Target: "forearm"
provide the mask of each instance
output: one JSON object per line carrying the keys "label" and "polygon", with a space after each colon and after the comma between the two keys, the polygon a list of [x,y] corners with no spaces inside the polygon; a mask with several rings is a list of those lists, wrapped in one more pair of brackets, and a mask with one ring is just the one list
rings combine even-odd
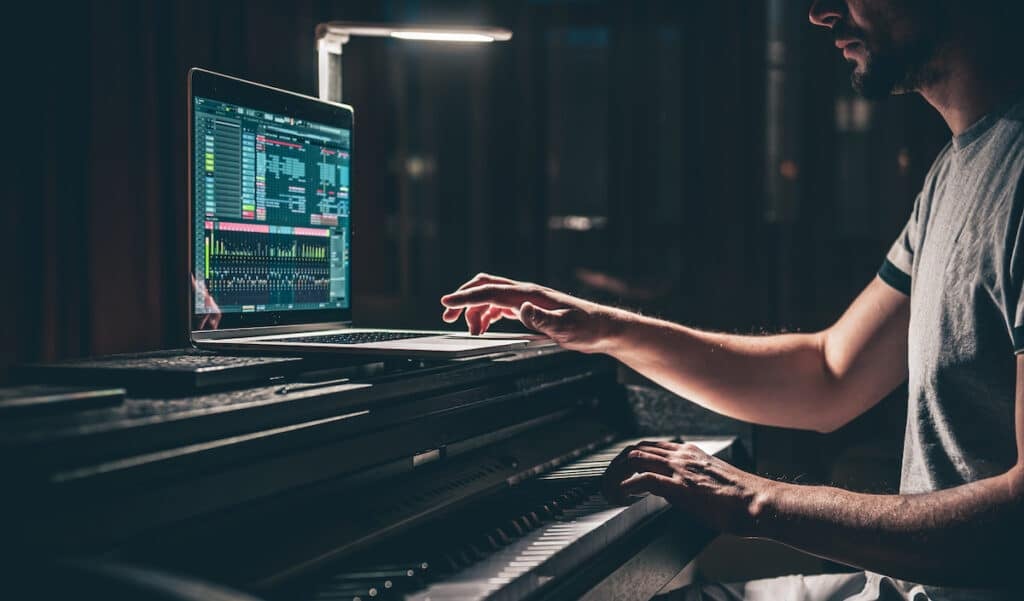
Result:
{"label": "forearm", "polygon": [[837,428],[870,407],[905,379],[909,314],[909,299],[876,277],[834,326],[821,333],[750,337],[702,332],[593,303],[544,287],[481,274],[453,293],[442,297],[445,321],[454,322],[464,312],[471,334],[483,333],[493,321],[502,317],[518,318],[526,327],[544,334],[566,349],[610,354],[676,393],[726,415],[761,424],[828,431]]}
{"label": "forearm", "polygon": [[839,418],[829,413],[829,407],[839,408],[837,403],[823,401],[836,399],[837,391],[836,381],[829,372],[823,354],[823,336],[819,334],[792,334],[768,336],[745,336],[703,332],[668,322],[631,314],[618,317],[620,322],[603,350],[630,367],[673,392],[725,415],[753,423],[818,430],[830,429]]}
{"label": "forearm", "polygon": [[771,483],[754,496],[751,506],[754,535],[773,539],[823,557],[900,578],[937,585],[966,586],[992,585],[1015,577],[1019,561],[1018,538],[1024,527],[1024,496],[1022,470],[1018,467],[1005,474],[938,492],[905,496],[860,494],[833,488]]}

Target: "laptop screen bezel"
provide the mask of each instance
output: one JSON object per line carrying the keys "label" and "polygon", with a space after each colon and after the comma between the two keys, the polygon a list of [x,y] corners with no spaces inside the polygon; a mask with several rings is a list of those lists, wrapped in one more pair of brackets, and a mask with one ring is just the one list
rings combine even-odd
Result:
{"label": "laptop screen bezel", "polygon": [[[188,160],[189,176],[188,209],[188,270],[191,278],[188,287],[189,327],[190,335],[210,330],[200,330],[199,326],[206,314],[196,312],[193,284],[195,261],[193,242],[195,223],[195,168],[193,163],[195,154],[195,97],[201,97],[350,130],[350,166],[354,137],[353,125],[354,113],[351,106],[330,102],[213,72],[197,68],[189,70],[188,117]],[[344,308],[253,312],[249,313],[222,313],[216,330],[233,330],[274,326],[304,325],[322,323],[352,323],[352,282],[349,278],[349,306]],[[352,230],[350,218],[349,225],[349,259],[351,267],[351,250]]]}

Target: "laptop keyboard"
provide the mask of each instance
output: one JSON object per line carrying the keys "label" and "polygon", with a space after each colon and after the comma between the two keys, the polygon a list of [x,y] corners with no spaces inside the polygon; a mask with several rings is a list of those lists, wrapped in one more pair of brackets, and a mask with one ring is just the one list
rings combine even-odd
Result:
{"label": "laptop keyboard", "polygon": [[285,339],[286,342],[301,342],[325,344],[336,344],[345,345],[384,342],[398,340],[427,337],[436,335],[431,333],[397,332],[359,332],[361,333],[319,335],[289,338]]}

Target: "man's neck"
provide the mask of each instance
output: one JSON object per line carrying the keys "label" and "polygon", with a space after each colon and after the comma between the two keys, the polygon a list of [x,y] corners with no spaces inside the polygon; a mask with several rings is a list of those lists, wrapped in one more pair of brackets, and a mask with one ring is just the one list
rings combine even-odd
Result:
{"label": "man's neck", "polygon": [[992,70],[960,53],[952,53],[944,58],[942,76],[917,91],[939,112],[955,136],[959,135],[989,112],[1021,91],[1021,86],[1019,82],[1008,81],[992,74]]}

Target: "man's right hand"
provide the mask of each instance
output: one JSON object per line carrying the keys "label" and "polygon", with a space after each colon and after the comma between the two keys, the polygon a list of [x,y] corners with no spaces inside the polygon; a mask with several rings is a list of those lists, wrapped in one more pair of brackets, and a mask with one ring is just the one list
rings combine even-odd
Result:
{"label": "man's right hand", "polygon": [[565,293],[534,284],[481,273],[454,292],[441,298],[441,304],[446,308],[441,318],[448,323],[456,322],[463,313],[470,333],[476,335],[483,334],[494,323],[503,318],[519,319],[526,327],[548,336],[565,348],[590,353],[603,352],[613,344],[613,339],[629,319],[630,314],[625,311],[582,300]]}

